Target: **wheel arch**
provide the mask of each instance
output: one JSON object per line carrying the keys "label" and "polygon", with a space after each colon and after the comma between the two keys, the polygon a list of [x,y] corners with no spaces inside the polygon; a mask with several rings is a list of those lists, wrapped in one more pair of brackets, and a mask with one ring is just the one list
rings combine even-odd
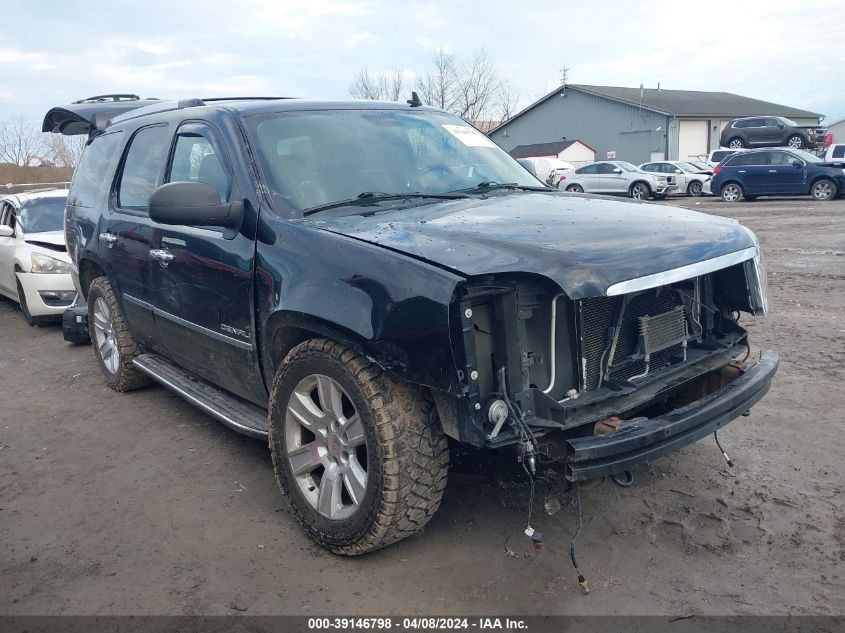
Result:
{"label": "wheel arch", "polygon": [[85,257],[80,259],[77,265],[78,269],[78,275],[80,290],[82,291],[83,297],[87,299],[89,288],[94,279],[106,275],[104,268],[98,263],[89,257]]}
{"label": "wheel arch", "polygon": [[634,186],[638,184],[642,184],[645,185],[649,192],[652,194],[654,193],[654,189],[648,181],[643,179],[638,179],[631,182],[628,189],[629,193],[633,190]]}

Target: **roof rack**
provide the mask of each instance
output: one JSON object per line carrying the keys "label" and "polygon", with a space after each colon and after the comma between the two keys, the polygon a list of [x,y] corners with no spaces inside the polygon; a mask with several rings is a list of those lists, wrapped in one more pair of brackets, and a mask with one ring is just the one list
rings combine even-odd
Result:
{"label": "roof rack", "polygon": [[111,94],[99,95],[72,102],[76,104],[93,103],[111,101],[115,102],[122,101],[137,101],[141,99],[138,95],[125,93],[119,94]]}
{"label": "roof rack", "polygon": [[203,98],[200,100],[204,102],[213,101],[229,101],[252,100],[271,100],[292,99],[292,97],[264,96],[243,96],[239,97],[221,97]]}

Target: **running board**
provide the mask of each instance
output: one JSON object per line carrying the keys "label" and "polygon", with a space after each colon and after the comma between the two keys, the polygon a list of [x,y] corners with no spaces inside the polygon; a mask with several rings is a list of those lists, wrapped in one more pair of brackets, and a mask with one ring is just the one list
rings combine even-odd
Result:
{"label": "running board", "polygon": [[133,363],[138,370],[177,394],[203,411],[239,433],[257,438],[267,438],[267,411],[257,405],[250,403],[206,382],[158,355],[146,353],[133,358]]}

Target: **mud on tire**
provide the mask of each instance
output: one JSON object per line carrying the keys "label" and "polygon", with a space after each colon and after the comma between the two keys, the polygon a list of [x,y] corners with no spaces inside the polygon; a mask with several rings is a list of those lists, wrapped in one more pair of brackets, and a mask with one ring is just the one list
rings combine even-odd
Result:
{"label": "mud on tire", "polygon": [[[136,369],[132,361],[141,351],[129,331],[120,307],[107,277],[100,277],[93,280],[89,288],[87,299],[89,328],[95,357],[109,387],[118,392],[125,392],[151,385],[150,379]],[[98,300],[102,300],[108,309],[113,343],[117,353],[114,371],[109,369],[103,355],[103,350],[98,344],[95,315]]]}
{"label": "mud on tire", "polygon": [[[311,339],[295,347],[286,358],[277,373],[272,386],[269,410],[269,442],[276,478],[295,516],[314,541],[337,554],[360,555],[383,547],[412,535],[422,529],[438,509],[446,486],[449,460],[447,440],[440,425],[434,406],[418,388],[398,380],[361,355],[338,343],[325,339]],[[308,500],[293,472],[287,450],[286,418],[289,402],[299,385],[313,375],[328,377],[343,391],[363,423],[366,442],[366,492],[350,516],[333,521],[320,513]]]}

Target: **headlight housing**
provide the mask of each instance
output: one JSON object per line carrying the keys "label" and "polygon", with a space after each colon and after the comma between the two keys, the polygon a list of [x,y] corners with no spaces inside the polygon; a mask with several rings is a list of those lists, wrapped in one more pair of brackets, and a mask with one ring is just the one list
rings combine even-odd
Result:
{"label": "headlight housing", "polygon": [[767,277],[764,259],[761,247],[758,239],[754,233],[746,227],[744,227],[752,239],[756,247],[757,253],[753,259],[744,262],[744,269],[747,289],[749,296],[749,306],[754,316],[767,315],[769,307]]}
{"label": "headlight housing", "polygon": [[61,260],[41,253],[31,253],[31,273],[54,274],[68,274],[72,272],[71,265],[67,262]]}

